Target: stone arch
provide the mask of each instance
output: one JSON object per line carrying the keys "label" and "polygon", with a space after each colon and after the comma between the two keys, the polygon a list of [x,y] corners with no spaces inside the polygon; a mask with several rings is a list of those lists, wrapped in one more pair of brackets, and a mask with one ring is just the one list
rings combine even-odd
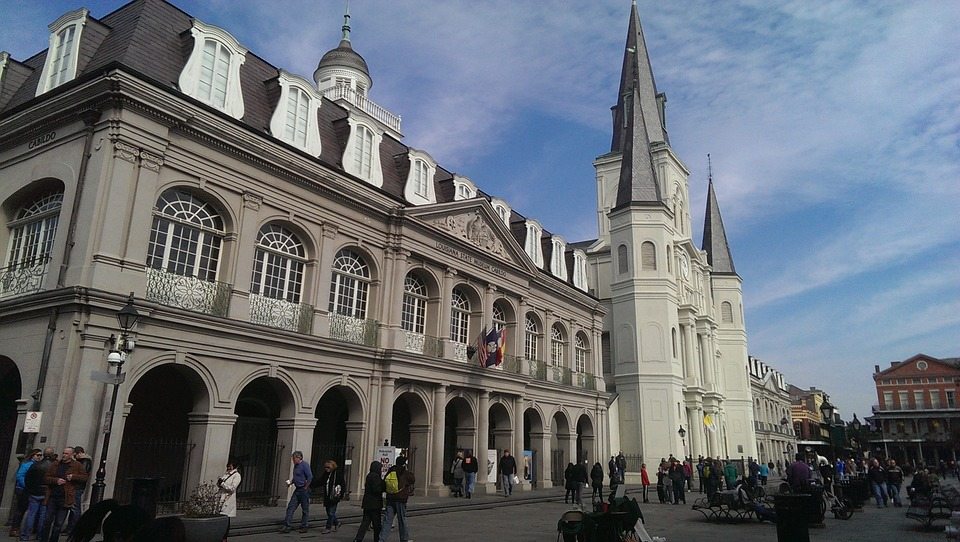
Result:
{"label": "stone arch", "polygon": [[509,405],[499,399],[491,399],[488,413],[489,427],[489,431],[485,438],[481,438],[481,444],[485,443],[487,448],[481,447],[481,454],[487,449],[497,449],[495,450],[510,449],[513,447],[513,428],[514,426]]}
{"label": "stone arch", "polygon": [[559,482],[564,480],[564,471],[568,464],[576,461],[575,448],[575,433],[572,433],[569,418],[563,407],[558,407],[551,416],[551,432],[550,439],[552,474],[552,480]]}
{"label": "stone arch", "polygon": [[465,395],[458,394],[452,396],[448,395],[445,410],[443,434],[443,456],[442,460],[444,484],[448,485],[452,484],[452,477],[449,472],[449,467],[458,451],[473,448],[477,430],[475,421],[477,418],[474,406]]}
{"label": "stone arch", "polygon": [[298,237],[300,238],[303,243],[307,260],[319,260],[319,248],[320,244],[318,240],[314,235],[309,227],[302,223],[303,222],[295,217],[291,219],[290,215],[272,214],[262,218],[257,226],[257,232],[264,226],[270,224],[278,224],[288,229]]}
{"label": "stone arch", "polygon": [[[364,261],[369,269],[370,277],[371,289],[377,286],[383,278],[383,270],[381,264],[381,258],[366,247],[354,241],[342,241],[330,254],[336,254],[343,250],[350,250],[358,254]],[[373,299],[372,291],[369,298]]]}
{"label": "stone arch", "polygon": [[396,388],[393,406],[390,444],[397,448],[402,448],[408,459],[408,469],[412,470],[416,478],[420,480],[427,480],[428,465],[427,460],[429,453],[431,420],[429,415],[431,402],[425,391],[418,386],[408,385]]}
{"label": "stone arch", "polygon": [[549,469],[544,470],[544,465],[549,465],[549,458],[550,450],[548,437],[542,409],[534,402],[523,411],[523,450],[532,452],[529,460],[516,454],[522,477],[538,487],[543,487],[542,482],[550,480]]}
{"label": "stone arch", "polygon": [[359,481],[367,472],[365,461],[354,461],[361,457],[365,423],[365,412],[363,396],[359,390],[344,383],[336,382],[326,388],[317,400],[314,415],[317,421],[314,429],[310,460],[315,477],[319,475],[324,461],[332,460],[337,463],[349,488],[358,487]]}
{"label": "stone arch", "polygon": [[131,406],[124,422],[116,471],[113,496],[122,502],[130,498],[132,489],[130,482],[133,477],[161,477],[159,499],[163,501],[176,501],[184,499],[193,483],[200,478],[204,452],[203,442],[197,438],[195,414],[207,412],[210,404],[209,389],[202,374],[188,364],[171,362],[167,356],[168,362],[152,362],[137,368],[127,395],[127,401]]}
{"label": "stone arch", "polygon": [[443,312],[441,304],[445,298],[441,280],[432,269],[420,264],[415,266],[410,266],[404,276],[404,282],[408,276],[416,277],[424,286],[426,290],[426,303],[424,319],[424,335],[439,336],[445,335],[440,331],[445,328],[440,321],[440,316]]}
{"label": "stone arch", "polygon": [[182,179],[162,183],[158,186],[153,198],[154,204],[165,191],[172,189],[180,190],[194,195],[208,203],[218,212],[224,224],[224,232],[229,233],[239,233],[239,221],[238,214],[232,205],[215,189],[216,185],[206,184],[202,187],[197,183]]}
{"label": "stone arch", "polygon": [[596,462],[601,459],[596,449],[597,440],[595,435],[594,422],[588,413],[584,412],[577,418],[576,429],[576,454],[578,463],[585,461],[592,462]]}
{"label": "stone arch", "polygon": [[4,494],[7,489],[6,475],[11,465],[11,457],[15,449],[23,446],[16,441],[18,420],[17,403],[23,393],[21,375],[18,367],[12,360],[4,356],[0,356],[0,484],[0,502],[2,502]]}
{"label": "stone arch", "polygon": [[[177,361],[175,352],[164,352],[146,360],[142,363],[138,364],[128,372],[128,383],[135,386],[147,373],[160,366],[171,364],[189,369],[199,378],[199,382],[189,379],[186,384],[194,387],[198,385],[202,388],[202,394],[200,389],[192,389],[197,395],[199,402],[194,407],[194,412],[206,412],[215,404],[219,404],[223,397],[217,385],[217,381],[207,364],[200,362],[191,356],[186,356]],[[132,387],[123,386],[128,390],[132,391]],[[130,401],[128,391],[126,400]]]}

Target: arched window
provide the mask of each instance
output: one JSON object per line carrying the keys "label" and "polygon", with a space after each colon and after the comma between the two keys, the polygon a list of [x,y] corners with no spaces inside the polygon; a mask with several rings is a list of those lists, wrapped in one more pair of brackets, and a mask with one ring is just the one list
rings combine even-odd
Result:
{"label": "arched window", "polygon": [[574,371],[581,373],[585,372],[587,357],[587,347],[586,342],[581,335],[577,334],[575,338],[575,348]]}
{"label": "arched window", "polygon": [[499,331],[505,328],[507,324],[506,319],[506,315],[504,310],[500,304],[496,303],[493,306],[492,315],[493,325],[496,330]]}
{"label": "arched window", "polygon": [[296,87],[290,87],[288,93],[286,116],[283,139],[297,146],[302,147],[306,146],[307,137],[308,115],[310,99],[306,92]]}
{"label": "arched window", "polygon": [[732,303],[725,301],[721,303],[721,321],[724,323],[733,323],[734,319],[733,318]]}
{"label": "arched window", "polygon": [[677,332],[676,328],[671,328],[672,344],[672,354],[673,358],[677,358],[678,352],[677,336]]}
{"label": "arched window", "polygon": [[629,263],[628,250],[626,245],[622,244],[617,247],[618,272],[621,274],[629,273]]}
{"label": "arched window", "polygon": [[224,235],[224,227],[222,219],[210,204],[188,193],[175,189],[169,189],[162,193],[154,209],[154,216],[146,263],[147,267],[178,275],[192,277],[211,282],[217,279],[221,246]]}
{"label": "arched window", "polygon": [[641,268],[644,270],[657,270],[657,264],[656,249],[654,243],[646,241],[641,244]]}
{"label": "arched window", "polygon": [[565,347],[563,333],[558,324],[551,327],[551,361],[554,366],[560,367],[564,365],[564,353]]}
{"label": "arched window", "polygon": [[341,249],[336,255],[334,260],[330,294],[330,305],[329,309],[331,313],[362,319],[366,318],[367,305],[370,277],[369,268],[361,256],[349,249]]}
{"label": "arched window", "polygon": [[428,167],[424,160],[414,160],[413,167],[413,185],[415,194],[425,198],[428,196]]}
{"label": "arched window", "polygon": [[254,266],[251,282],[251,293],[275,299],[281,299],[293,303],[299,303],[301,298],[305,256],[304,247],[297,237],[290,231],[277,224],[267,224],[262,227],[258,234]]}
{"label": "arched window", "polygon": [[467,344],[468,340],[470,307],[470,302],[466,295],[459,289],[454,289],[452,295],[451,308],[450,339],[455,342],[462,344]]}
{"label": "arched window", "polygon": [[203,45],[203,53],[200,65],[200,74],[197,86],[197,98],[218,108],[223,108],[226,102],[228,81],[230,74],[230,61],[231,53],[224,44],[212,39],[206,39]]}
{"label": "arched window", "polygon": [[22,269],[44,263],[49,258],[58,226],[59,216],[63,198],[63,192],[55,192],[46,194],[23,206],[16,214],[14,220],[8,223],[10,234],[9,251],[7,255],[6,266],[9,270]]}
{"label": "arched window", "polygon": [[539,329],[535,320],[528,314],[525,319],[524,355],[526,360],[538,360],[538,349]]}
{"label": "arched window", "polygon": [[364,179],[370,179],[373,160],[372,151],[373,153],[374,134],[368,127],[361,125],[357,125],[354,154],[355,167],[358,176]]}
{"label": "arched window", "polygon": [[401,326],[403,330],[419,334],[424,334],[425,330],[425,322],[427,299],[427,290],[423,281],[418,277],[414,275],[407,275],[404,284],[404,292],[402,304],[401,321]]}

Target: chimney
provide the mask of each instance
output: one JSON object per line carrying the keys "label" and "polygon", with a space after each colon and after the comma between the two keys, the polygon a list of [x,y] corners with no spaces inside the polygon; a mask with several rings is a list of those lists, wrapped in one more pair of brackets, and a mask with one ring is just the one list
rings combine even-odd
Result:
{"label": "chimney", "polygon": [[879,373],[880,372],[879,365],[875,365],[875,373]]}

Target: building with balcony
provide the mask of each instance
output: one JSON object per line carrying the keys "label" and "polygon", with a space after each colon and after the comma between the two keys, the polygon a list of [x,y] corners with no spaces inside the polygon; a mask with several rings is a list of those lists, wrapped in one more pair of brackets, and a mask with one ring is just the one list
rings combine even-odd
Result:
{"label": "building with balcony", "polygon": [[[67,13],[50,24],[50,48],[24,60],[0,55],[0,244],[6,251],[0,265],[0,465],[7,469],[26,447],[82,444],[99,454],[106,429],[114,436],[107,459],[106,494],[125,498],[131,476],[162,476],[161,500],[178,501],[196,482],[215,478],[230,457],[244,466],[240,498],[270,502],[285,494],[290,452],[301,449],[317,470],[328,457],[345,464],[350,490],[359,488],[368,462],[385,442],[406,450],[421,493],[442,494],[446,468],[457,448],[472,449],[480,458],[506,448],[531,454],[530,484],[550,488],[568,461],[596,460],[609,456],[609,396],[600,365],[605,307],[593,294],[586,253],[439,164],[426,152],[403,143],[399,117],[369,100],[373,80],[365,60],[353,50],[348,17],[338,47],[323,55],[311,82],[251,53],[226,30],[201,21],[160,0],[136,0],[98,19],[85,8]],[[131,294],[141,318],[126,363],[115,417],[108,407],[112,387],[90,376],[105,373],[118,311]],[[490,327],[501,331],[507,354],[502,364],[483,368],[469,354]],[[36,433],[23,433],[28,412],[43,412]],[[1,496],[4,510],[12,500],[9,490]],[[1,488],[12,488],[12,468]],[[478,491],[493,489],[483,476]]]}
{"label": "building with balcony", "polygon": [[760,462],[785,464],[793,459],[792,455],[796,448],[796,438],[794,434],[794,425],[791,418],[791,401],[789,388],[784,375],[757,358],[749,356],[749,372],[751,388],[754,404],[754,420],[757,442],[757,457]]}
{"label": "building with balcony", "polygon": [[611,409],[614,448],[642,456],[650,463],[669,455],[722,457],[757,456],[753,404],[747,368],[748,361],[741,278],[736,272],[711,175],[709,179],[702,242],[698,249],[693,240],[695,227],[691,222],[689,170],[671,147],[666,124],[666,96],[657,89],[636,6],[634,2],[624,51],[620,87],[613,113],[613,135],[610,151],[596,159],[598,240],[575,245],[585,249],[590,260],[591,281],[606,310],[603,328],[604,381],[617,395]]}
{"label": "building with balcony", "polygon": [[831,446],[831,435],[821,408],[824,402],[828,402],[829,397],[825,392],[814,387],[805,390],[788,384],[789,393],[791,400],[790,416],[795,434],[797,450],[802,451],[809,449],[825,455]]}
{"label": "building with balcony", "polygon": [[874,454],[879,452],[902,463],[938,463],[942,460],[956,460],[960,437],[960,409],[957,404],[957,398],[960,393],[960,358],[937,358],[923,354],[918,354],[906,360],[891,362],[890,367],[882,370],[878,364],[873,375],[879,404],[873,406],[870,421],[877,433],[873,441]]}

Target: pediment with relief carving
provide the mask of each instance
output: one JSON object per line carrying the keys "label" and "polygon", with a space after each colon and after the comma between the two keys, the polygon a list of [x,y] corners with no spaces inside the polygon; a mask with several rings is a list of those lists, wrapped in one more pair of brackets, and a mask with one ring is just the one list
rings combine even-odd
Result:
{"label": "pediment with relief carving", "polygon": [[487,253],[501,257],[507,257],[506,249],[503,242],[488,223],[486,215],[479,210],[474,210],[473,212],[456,215],[448,215],[431,219],[429,223],[435,227],[467,241]]}

